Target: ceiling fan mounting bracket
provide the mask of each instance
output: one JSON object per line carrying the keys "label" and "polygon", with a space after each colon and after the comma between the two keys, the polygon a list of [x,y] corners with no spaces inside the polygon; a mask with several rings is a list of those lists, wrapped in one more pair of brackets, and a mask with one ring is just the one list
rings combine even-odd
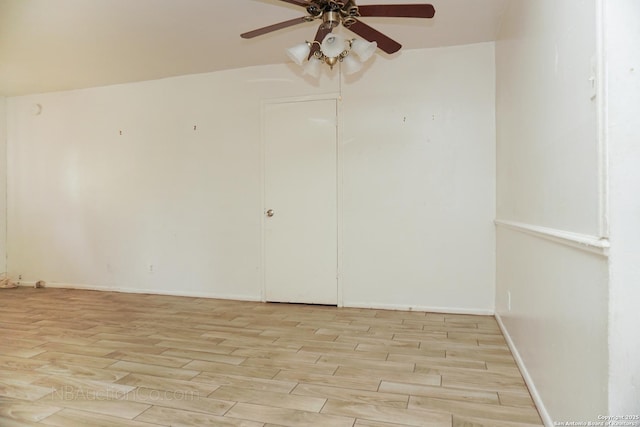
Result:
{"label": "ceiling fan mounting bracket", "polygon": [[338,26],[342,22],[342,17],[340,13],[336,11],[331,11],[327,12],[322,13],[323,28],[328,29],[332,29]]}

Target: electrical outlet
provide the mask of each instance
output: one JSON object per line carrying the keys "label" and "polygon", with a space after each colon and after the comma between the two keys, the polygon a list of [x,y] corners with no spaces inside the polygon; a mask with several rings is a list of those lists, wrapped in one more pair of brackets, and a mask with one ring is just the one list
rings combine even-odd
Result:
{"label": "electrical outlet", "polygon": [[22,280],[22,275],[18,275],[18,280]]}
{"label": "electrical outlet", "polygon": [[511,311],[511,292],[509,291],[507,291],[507,305],[508,311]]}

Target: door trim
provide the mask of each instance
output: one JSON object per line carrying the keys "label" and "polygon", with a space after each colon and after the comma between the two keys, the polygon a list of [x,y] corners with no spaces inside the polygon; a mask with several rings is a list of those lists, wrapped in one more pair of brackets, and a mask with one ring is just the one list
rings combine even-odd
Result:
{"label": "door trim", "polygon": [[329,93],[325,94],[265,99],[261,100],[260,162],[261,198],[260,225],[261,229],[260,292],[260,300],[266,303],[266,283],[265,270],[266,266],[265,247],[266,185],[266,152],[265,123],[267,106],[276,104],[330,100],[335,100],[336,104],[336,168],[337,174],[336,181],[337,185],[336,192],[337,248],[336,271],[337,295],[337,307],[343,307],[343,279],[342,275],[343,263],[343,158],[342,131],[342,110],[341,97],[339,93]]}

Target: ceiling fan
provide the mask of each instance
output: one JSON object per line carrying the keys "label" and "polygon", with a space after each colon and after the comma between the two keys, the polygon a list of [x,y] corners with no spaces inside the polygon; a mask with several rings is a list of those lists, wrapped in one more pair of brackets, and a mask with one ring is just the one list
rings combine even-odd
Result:
{"label": "ceiling fan", "polygon": [[299,24],[316,20],[322,20],[316,34],[315,40],[311,45],[310,57],[319,49],[322,42],[329,33],[340,24],[369,42],[376,42],[378,48],[389,54],[397,52],[403,45],[364,23],[358,18],[365,17],[394,17],[417,18],[432,18],[435,14],[435,8],[430,4],[382,4],[357,6],[355,0],[279,0],[305,8],[308,15],[274,24],[241,34],[242,38],[248,39],[263,35],[271,32]]}

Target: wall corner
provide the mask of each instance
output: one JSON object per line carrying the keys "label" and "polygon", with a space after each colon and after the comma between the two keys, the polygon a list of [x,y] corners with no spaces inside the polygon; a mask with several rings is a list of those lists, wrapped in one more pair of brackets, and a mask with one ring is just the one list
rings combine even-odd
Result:
{"label": "wall corner", "polygon": [[7,271],[7,210],[7,122],[7,105],[5,97],[0,96],[0,274]]}

